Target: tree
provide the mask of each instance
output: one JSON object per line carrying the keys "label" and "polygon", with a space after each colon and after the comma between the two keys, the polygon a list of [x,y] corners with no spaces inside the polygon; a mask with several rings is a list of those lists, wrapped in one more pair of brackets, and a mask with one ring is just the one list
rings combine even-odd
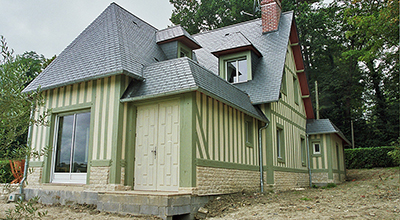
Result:
{"label": "tree", "polygon": [[375,140],[374,146],[383,145],[388,145],[396,140],[399,136],[399,85],[399,0],[356,0],[354,1],[345,1],[344,20],[350,27],[346,32],[346,37],[354,39],[355,47],[344,52],[344,56],[357,60],[366,85],[365,100],[368,107],[366,114],[369,123],[372,128],[372,134]]}
{"label": "tree", "polygon": [[24,53],[24,55],[14,57],[13,51],[8,48],[5,38],[1,36],[0,41],[2,61],[0,59],[0,104],[1,108],[0,117],[0,152],[2,158],[12,159],[24,157],[26,153],[30,153],[30,149],[27,149],[26,142],[27,133],[29,125],[33,123],[43,124],[45,121],[45,116],[40,117],[39,120],[33,121],[30,118],[32,103],[37,107],[32,110],[37,111],[42,103],[42,98],[38,88],[37,92],[26,93],[22,93],[22,91],[26,86],[42,69],[42,62],[45,60],[43,56],[39,56],[34,52]]}

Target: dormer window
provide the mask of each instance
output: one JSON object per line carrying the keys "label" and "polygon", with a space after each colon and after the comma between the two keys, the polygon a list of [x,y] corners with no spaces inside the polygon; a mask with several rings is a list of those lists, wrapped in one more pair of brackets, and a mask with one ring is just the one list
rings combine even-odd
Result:
{"label": "dormer window", "polygon": [[248,78],[248,74],[247,61],[246,57],[242,57],[237,59],[231,60],[225,62],[225,68],[226,80],[231,83],[247,82]]}
{"label": "dormer window", "polygon": [[178,42],[178,58],[185,57],[191,58],[192,60],[192,50],[188,47],[182,43]]}
{"label": "dormer window", "polygon": [[179,25],[171,27],[158,31],[156,34],[156,42],[161,48],[168,59],[173,59],[177,58],[186,57],[193,59],[193,53],[192,51],[196,49],[200,49],[201,47],[197,41],[183,28]]}
{"label": "dormer window", "polygon": [[237,83],[246,82],[252,79],[252,63],[259,57],[261,57],[261,54],[245,36],[240,32],[233,33],[226,33],[221,41],[220,45],[212,54],[219,58],[219,73],[220,77],[226,80],[231,83]]}

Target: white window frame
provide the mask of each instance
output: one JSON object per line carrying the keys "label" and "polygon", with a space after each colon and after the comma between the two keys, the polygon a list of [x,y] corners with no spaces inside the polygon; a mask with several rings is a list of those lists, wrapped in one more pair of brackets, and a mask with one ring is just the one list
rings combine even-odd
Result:
{"label": "white window frame", "polygon": [[[52,149],[53,149],[52,157],[50,182],[53,183],[58,183],[79,184],[86,184],[87,180],[88,169],[85,173],[70,173],[72,172],[64,173],[56,173],[55,170],[56,160],[57,146],[59,127],[59,123],[60,117],[62,117],[70,115],[75,115],[81,113],[92,113],[89,111],[79,111],[75,112],[67,113],[60,114],[56,116],[56,122],[54,125],[54,130],[53,145]],[[73,133],[75,133],[76,125],[76,116],[74,116],[74,122]],[[74,139],[75,135],[73,135]],[[87,151],[90,149],[86,149]],[[72,155],[72,150],[71,153]],[[87,154],[89,157],[88,153]]]}
{"label": "white window frame", "polygon": [[[239,57],[241,58],[232,59],[224,61],[225,63],[225,79],[228,80],[228,63],[234,61],[235,61],[237,67],[239,66],[239,61],[241,61],[245,60],[246,62],[246,67],[247,75],[246,80],[240,81],[239,80],[239,69],[240,68],[236,68],[236,77],[237,81],[231,82],[232,84],[246,82],[248,81],[248,74],[249,76],[248,67],[247,69],[248,62],[247,57]],[[234,78],[235,80],[235,77]]]}
{"label": "white window frame", "polygon": [[[313,154],[321,154],[321,146],[320,142],[317,142],[313,143]],[[318,145],[319,151],[316,151],[316,145]]]}

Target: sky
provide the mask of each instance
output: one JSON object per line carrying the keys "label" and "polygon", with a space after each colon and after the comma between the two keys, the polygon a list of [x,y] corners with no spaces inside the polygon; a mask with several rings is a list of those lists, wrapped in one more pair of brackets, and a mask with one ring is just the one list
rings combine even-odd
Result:
{"label": "sky", "polygon": [[[22,54],[26,51],[34,51],[45,56],[47,58],[58,55],[96,18],[113,2],[112,0],[0,0],[0,34],[5,37],[9,47],[13,49],[15,54]],[[169,20],[173,7],[168,0],[115,0],[113,1],[143,20],[159,29],[163,29],[173,24]]]}

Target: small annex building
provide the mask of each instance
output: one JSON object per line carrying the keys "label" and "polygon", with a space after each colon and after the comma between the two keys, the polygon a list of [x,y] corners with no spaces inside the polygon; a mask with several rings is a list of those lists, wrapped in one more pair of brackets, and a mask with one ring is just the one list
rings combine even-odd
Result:
{"label": "small annex building", "polygon": [[243,191],[272,190],[284,190],[309,186],[310,172],[314,184],[339,183],[345,179],[344,146],[350,143],[339,130],[327,119],[315,120],[293,12],[280,12],[280,0],[263,0],[261,4],[262,18],[249,21],[193,35],[188,34],[180,25],[158,30],[113,2],[35,79],[25,88],[24,92],[35,91],[39,86],[44,97],[45,105],[35,113],[35,118],[50,108],[49,126],[32,126],[31,146],[38,151],[46,147],[50,149],[49,154],[29,160],[29,166],[32,171],[28,176],[27,197],[39,195],[43,203],[64,203],[72,202],[94,204],[101,210],[138,214],[153,214],[168,219],[176,215],[192,215],[213,196]]}

